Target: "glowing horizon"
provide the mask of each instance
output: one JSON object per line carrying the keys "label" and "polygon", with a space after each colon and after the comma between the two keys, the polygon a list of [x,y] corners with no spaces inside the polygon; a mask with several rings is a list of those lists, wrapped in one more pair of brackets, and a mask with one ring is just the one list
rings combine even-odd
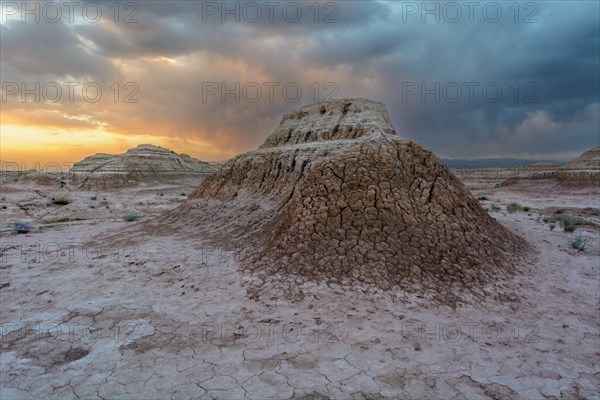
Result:
{"label": "glowing horizon", "polygon": [[474,14],[473,20],[452,21],[442,13],[437,21],[432,16],[408,13],[399,2],[338,2],[336,14],[326,21],[325,5],[318,16],[310,4],[298,3],[305,16],[295,22],[276,13],[273,20],[250,21],[243,14],[239,20],[204,14],[201,5],[184,1],[171,8],[158,1],[140,3],[134,16],[122,9],[119,15],[107,4],[98,4],[105,14],[96,22],[76,9],[72,22],[65,15],[54,22],[49,15],[33,16],[20,13],[16,2],[2,2],[0,31],[1,50],[0,161],[22,163],[75,162],[98,152],[121,153],[139,144],[150,143],[206,161],[221,161],[259,146],[289,110],[330,98],[364,97],[385,102],[397,133],[423,144],[441,157],[470,159],[498,157],[567,160],[598,144],[600,112],[597,38],[600,31],[597,2],[543,3],[531,21],[519,20],[507,4],[500,20],[490,22],[486,15]]}

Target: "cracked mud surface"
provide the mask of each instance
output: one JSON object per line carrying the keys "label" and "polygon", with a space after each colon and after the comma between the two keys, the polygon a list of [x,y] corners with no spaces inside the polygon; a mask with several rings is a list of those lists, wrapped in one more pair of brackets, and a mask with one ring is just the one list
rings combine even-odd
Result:
{"label": "cracked mud surface", "polygon": [[336,399],[435,398],[470,399],[593,398],[600,396],[599,249],[597,224],[580,225],[577,231],[589,239],[589,251],[580,254],[567,244],[576,235],[550,229],[540,219],[550,200],[595,219],[598,211],[587,207],[598,198],[582,193],[576,200],[559,192],[540,198],[505,188],[489,190],[489,199],[505,207],[507,199],[531,202],[530,213],[486,212],[459,180],[429,151],[396,136],[378,102],[335,101],[291,112],[260,150],[236,157],[200,186],[189,201],[155,219],[136,223],[75,221],[70,225],[57,224],[22,235],[0,229],[0,398],[67,398]]}
{"label": "cracked mud surface", "polygon": [[[532,251],[525,242],[491,218],[464,186],[433,153],[415,143],[402,138],[395,133],[383,104],[363,99],[343,99],[323,102],[290,112],[260,149],[236,157],[201,184],[191,197],[193,201],[159,219],[159,224],[173,226],[191,226],[201,231],[208,223],[230,236],[248,234],[242,244],[246,270],[254,272],[260,279],[293,286],[308,281],[333,283],[351,286],[367,284],[387,290],[400,287],[405,292],[419,293],[448,304],[467,301],[467,297],[483,298],[488,296],[484,289],[486,285],[515,273],[523,255]],[[259,212],[246,212],[247,207]]]}
{"label": "cracked mud surface", "polygon": [[63,226],[53,231],[24,235],[2,235],[3,244],[12,243],[18,250],[4,246],[1,280],[11,284],[0,289],[2,332],[0,398],[289,398],[321,399],[328,398],[382,399],[387,398],[476,398],[480,399],[589,398],[599,397],[598,274],[598,243],[587,254],[577,253],[565,246],[565,232],[549,232],[546,226],[520,214],[495,215],[507,229],[525,236],[540,250],[540,259],[527,274],[504,282],[515,297],[452,309],[444,306],[419,306],[389,292],[378,291],[361,294],[345,292],[335,285],[306,285],[304,299],[285,300],[280,287],[259,294],[249,291],[234,254],[198,237],[184,243],[178,236],[131,238],[140,242],[138,250],[109,248],[85,258],[78,249],[64,256],[39,256],[31,245],[56,241],[56,236],[73,241],[122,230],[115,223]]}

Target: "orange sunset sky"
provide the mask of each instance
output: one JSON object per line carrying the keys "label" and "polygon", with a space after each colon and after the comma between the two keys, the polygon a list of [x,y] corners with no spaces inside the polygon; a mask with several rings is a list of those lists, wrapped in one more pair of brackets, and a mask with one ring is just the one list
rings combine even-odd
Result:
{"label": "orange sunset sky", "polygon": [[[109,3],[99,3],[101,17],[93,20],[76,6],[73,18],[44,7],[43,2],[28,2],[35,12],[24,15],[20,2],[3,2],[0,26],[0,73],[2,81],[0,111],[0,160],[4,163],[16,162],[30,168],[48,163],[69,164],[97,152],[120,153],[141,143],[152,143],[208,161],[225,159],[257,147],[273,131],[285,113],[300,106],[333,97],[366,97],[386,103],[396,132],[424,144],[442,157],[457,158],[505,157],[567,160],[598,144],[600,121],[597,2],[549,2],[540,5],[535,23],[516,22],[508,8],[500,19],[492,23],[476,12],[472,20],[451,21],[407,14],[400,2],[380,1],[318,2],[321,13],[314,14],[313,2],[298,2],[301,17],[293,21],[278,8],[270,19],[265,11],[259,19],[244,14],[244,3],[235,3],[241,18],[207,12],[201,2],[173,1],[136,2],[137,9],[123,9],[117,17]],[[491,86],[502,93],[493,99],[483,89]]]}

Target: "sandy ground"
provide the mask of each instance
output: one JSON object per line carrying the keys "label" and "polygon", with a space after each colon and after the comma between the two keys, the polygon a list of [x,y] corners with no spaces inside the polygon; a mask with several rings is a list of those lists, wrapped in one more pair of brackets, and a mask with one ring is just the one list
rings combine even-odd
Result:
{"label": "sandy ground", "polygon": [[[176,237],[131,236],[115,247],[90,239],[113,233],[138,222],[123,222],[120,216],[135,211],[148,217],[179,205],[181,188],[149,188],[106,193],[72,192],[72,203],[62,207],[45,205],[53,194],[39,186],[12,185],[3,191],[1,232],[0,293],[1,354],[0,399],[25,398],[339,398],[370,399],[391,398],[466,398],[489,399],[600,398],[600,337],[599,333],[600,259],[600,219],[597,193],[548,193],[501,188],[486,180],[466,182],[486,208],[496,203],[503,210],[491,213],[497,220],[538,248],[537,261],[504,285],[515,294],[500,302],[489,302],[457,308],[408,304],[393,293],[345,293],[334,287],[312,285],[303,299],[291,302],[275,287],[270,295],[252,293],[239,271],[236,256],[199,238],[183,241]],[[555,206],[588,221],[570,234],[558,227],[551,231],[543,219]],[[26,218],[38,227],[29,234],[12,234],[9,224]],[[568,243],[579,234],[589,242],[588,252],[577,252]],[[505,207],[512,201],[532,208],[529,212],[508,213]],[[106,196],[113,214],[88,207]],[[49,217],[81,216],[84,220],[43,224]]]}
{"label": "sandy ground", "polygon": [[[172,209],[184,201],[203,179],[199,178],[174,183],[146,184],[116,189],[109,189],[79,190],[73,185],[61,185],[57,183],[41,185],[31,181],[17,182],[2,182],[2,188],[0,192],[0,232],[10,231],[13,223],[17,221],[27,222],[42,229],[50,229],[57,224],[69,224],[75,221],[117,221],[128,215],[136,215],[141,219],[157,216],[162,212]],[[63,196],[69,200],[69,204],[63,205],[54,204],[53,200]]]}

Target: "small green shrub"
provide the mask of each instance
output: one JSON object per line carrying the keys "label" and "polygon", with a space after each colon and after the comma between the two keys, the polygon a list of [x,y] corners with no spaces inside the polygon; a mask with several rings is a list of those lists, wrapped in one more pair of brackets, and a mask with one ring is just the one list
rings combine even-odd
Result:
{"label": "small green shrub", "polygon": [[54,204],[59,205],[66,205],[70,203],[70,201],[66,196],[62,195],[60,196],[58,196],[52,199]]}
{"label": "small green shrub", "polygon": [[497,206],[496,204],[492,204],[490,207],[490,210],[496,212],[497,212],[501,210],[501,207]]}
{"label": "small green shrub", "polygon": [[558,208],[555,212],[555,214],[563,214],[566,210],[563,208]]}
{"label": "small green shrub", "polygon": [[137,221],[139,218],[139,216],[135,214],[129,214],[123,217],[123,219],[124,221],[129,222]]}
{"label": "small green shrub", "polygon": [[186,193],[183,192],[179,194],[182,196],[187,196]]}
{"label": "small green shrub", "polygon": [[7,209],[7,206],[6,205],[2,205],[2,209]]}
{"label": "small green shrub", "polygon": [[97,196],[94,196],[90,197],[90,200],[95,201],[97,200]]}
{"label": "small green shrub", "polygon": [[573,232],[576,228],[576,223],[572,220],[569,218],[562,218],[560,222],[565,232]]}
{"label": "small green shrub", "polygon": [[570,242],[571,247],[578,250],[578,252],[586,252],[588,248],[588,243],[587,238],[583,238],[583,237],[580,233],[575,239]]}
{"label": "small green shrub", "polygon": [[92,209],[93,209],[97,208],[93,205],[90,205],[91,210]]}
{"label": "small green shrub", "polygon": [[478,198],[479,201],[485,201],[489,199],[485,196],[481,196],[479,197]]}
{"label": "small green shrub", "polygon": [[531,210],[532,209],[528,206],[524,206],[523,208],[522,206],[522,211],[526,212],[530,212]]}
{"label": "small green shrub", "polygon": [[521,206],[517,203],[513,203],[515,202],[511,203],[507,206],[507,211],[512,214],[520,210],[521,208]]}

